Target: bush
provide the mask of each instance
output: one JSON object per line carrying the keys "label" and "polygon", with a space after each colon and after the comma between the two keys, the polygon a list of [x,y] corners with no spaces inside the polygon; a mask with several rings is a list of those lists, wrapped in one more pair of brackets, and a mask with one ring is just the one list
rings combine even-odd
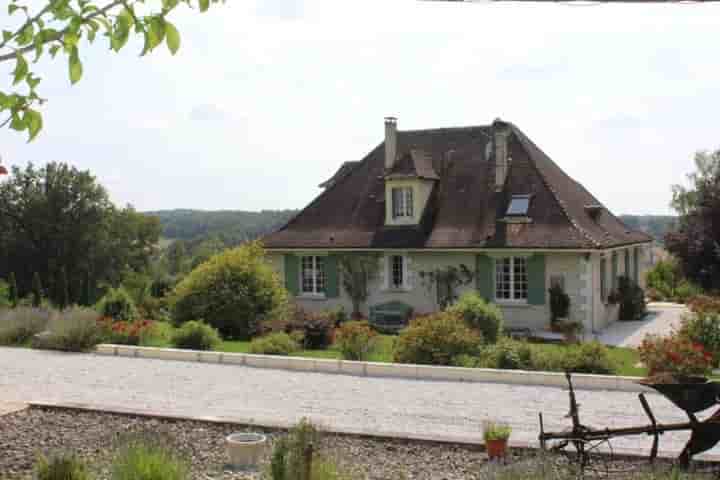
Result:
{"label": "bush", "polygon": [[103,297],[99,302],[97,307],[102,317],[107,317],[119,321],[131,322],[138,318],[138,312],[135,303],[130,295],[123,287],[115,289],[111,288]]}
{"label": "bush", "polygon": [[168,446],[168,442],[157,438],[139,436],[125,441],[113,459],[110,479],[115,480],[184,480],[190,478],[190,465],[176,451]]}
{"label": "bush", "polygon": [[503,339],[496,344],[490,346],[482,351],[480,365],[485,368],[530,370],[533,368],[533,353],[532,349],[528,343],[510,339]]}
{"label": "bush", "polygon": [[288,295],[277,275],[265,260],[264,251],[258,242],[252,242],[237,248],[225,251],[212,257],[188,274],[174,289],[170,301],[174,320],[179,324],[197,318],[202,318],[210,325],[218,329],[223,336],[229,338],[247,339],[256,333],[262,320],[271,316],[276,311],[285,307]]}
{"label": "bush", "polygon": [[37,461],[34,469],[36,473],[34,477],[38,480],[87,480],[90,478],[85,463],[73,455],[67,454],[59,454],[48,458],[42,455]]}
{"label": "bush", "polygon": [[702,289],[694,284],[688,281],[682,281],[677,287],[671,300],[680,303],[685,303],[692,298],[702,294]]}
{"label": "bush", "polygon": [[288,334],[284,332],[275,332],[252,340],[249,348],[249,352],[255,354],[280,355],[288,355],[292,353],[297,352],[300,348],[299,344]]}
{"label": "bush", "polygon": [[175,347],[179,348],[195,350],[211,350],[215,348],[221,343],[221,339],[217,330],[211,326],[199,321],[186,321],[172,336],[172,342]]}
{"label": "bush", "polygon": [[394,357],[395,362],[438,365],[453,365],[456,357],[463,355],[477,356],[482,343],[482,335],[476,331],[468,327],[462,318],[450,312],[442,312],[413,320],[408,327],[401,331],[396,342]]}
{"label": "bush", "polygon": [[19,307],[12,310],[0,311],[0,345],[19,345],[23,344],[29,340],[35,335],[45,330],[52,314],[49,310],[26,307]]}
{"label": "bush", "polygon": [[377,333],[371,328],[367,322],[357,321],[351,321],[343,324],[336,332],[335,339],[337,347],[344,359],[349,360],[367,360],[371,352],[375,349],[377,342]]}
{"label": "bush", "polygon": [[9,291],[10,289],[9,285],[5,280],[0,279],[0,309],[11,308]]}
{"label": "bush", "polygon": [[46,331],[33,337],[32,342],[33,348],[78,352],[89,351],[104,340],[102,328],[98,321],[98,313],[91,309],[75,307],[65,310],[51,317]]}
{"label": "bush", "polygon": [[662,260],[657,262],[655,266],[646,272],[646,286],[654,291],[659,300],[671,300],[675,295],[675,291],[677,287],[683,279],[682,273],[678,263],[673,260]]}
{"label": "bush", "polygon": [[582,343],[569,349],[562,362],[562,370],[577,373],[602,374],[611,374],[615,372],[616,367],[610,357],[610,353],[608,347],[596,341]]}
{"label": "bush", "polygon": [[314,312],[307,312],[295,305],[290,310],[289,316],[291,319],[284,324],[284,328],[287,333],[296,332],[301,332],[303,341],[304,348],[314,350],[319,350],[328,348],[333,340],[333,333],[337,317],[335,312],[330,311]]}
{"label": "bush", "polygon": [[495,343],[501,337],[503,329],[503,318],[501,310],[495,304],[487,303],[481,296],[474,292],[465,292],[456,303],[447,309],[448,312],[458,315],[464,319],[470,327],[480,331],[484,340],[489,343]]}
{"label": "bush", "polygon": [[645,292],[632,280],[628,276],[623,276],[619,278],[618,288],[619,304],[619,320],[628,321],[637,320],[643,317],[647,311],[645,299]]}
{"label": "bush", "polygon": [[720,313],[708,313],[704,311],[700,313],[685,315],[681,326],[677,334],[682,338],[686,339],[695,344],[702,345],[704,349],[713,356],[713,367],[720,365]]}
{"label": "bush", "polygon": [[557,284],[552,286],[549,290],[550,301],[551,321],[554,324],[559,319],[568,317],[570,305],[570,298],[560,285]]}
{"label": "bush", "polygon": [[690,375],[707,375],[711,369],[714,361],[712,354],[704,349],[703,346],[679,335],[675,334],[667,337],[661,337],[657,335],[646,335],[638,350],[641,361],[647,366],[650,376],[663,373],[685,376]]}
{"label": "bush", "polygon": [[687,301],[687,305],[693,313],[716,313],[720,314],[720,297],[716,297],[705,295],[698,295],[691,298]]}

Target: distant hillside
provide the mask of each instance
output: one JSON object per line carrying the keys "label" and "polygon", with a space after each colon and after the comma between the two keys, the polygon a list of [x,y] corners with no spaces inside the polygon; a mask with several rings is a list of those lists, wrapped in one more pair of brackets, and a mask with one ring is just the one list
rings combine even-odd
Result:
{"label": "distant hillside", "polygon": [[677,221],[677,216],[646,215],[620,215],[621,220],[631,227],[643,231],[652,236],[658,241],[662,243],[665,235],[668,231],[674,229]]}
{"label": "distant hillside", "polygon": [[255,239],[280,227],[296,214],[297,210],[265,210],[257,212],[245,211],[206,211],[182,209],[147,212],[143,212],[147,215],[159,217],[163,231],[163,237],[175,240],[180,239],[190,241],[211,237],[222,238],[225,244],[235,244],[245,241]]}

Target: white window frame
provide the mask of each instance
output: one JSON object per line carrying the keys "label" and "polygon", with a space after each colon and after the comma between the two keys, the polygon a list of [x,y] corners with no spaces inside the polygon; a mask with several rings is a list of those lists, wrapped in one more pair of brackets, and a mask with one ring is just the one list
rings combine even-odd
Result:
{"label": "white window frame", "polygon": [[[309,254],[304,254],[299,256],[299,288],[301,297],[306,297],[325,298],[327,286],[327,275],[325,271],[325,255]],[[304,271],[305,273],[304,261],[307,257],[312,259],[312,271],[311,275],[312,283],[312,291],[306,291],[304,281]],[[323,275],[322,280],[323,291],[318,291],[319,276],[320,270],[318,267],[318,259],[322,259],[322,271]]]}
{"label": "white window frame", "polygon": [[[397,292],[406,292],[412,290],[411,277],[410,279],[412,273],[410,269],[411,260],[407,254],[402,253],[388,252],[384,257],[382,289],[386,291]],[[393,284],[393,257],[398,257],[402,258],[402,269],[403,279],[402,284],[397,286]]]}
{"label": "white window frame", "polygon": [[[493,270],[494,292],[495,302],[499,304],[507,304],[528,305],[529,287],[528,256],[520,255],[506,255],[494,259],[494,272]],[[509,298],[498,298],[498,263],[507,259],[510,260]],[[515,261],[519,259],[523,260],[525,263],[525,298],[515,298],[516,281],[515,276]]]}
{"label": "white window frame", "polygon": [[[397,219],[410,219],[414,218],[414,194],[412,186],[395,186],[391,188],[391,208],[392,218]],[[398,197],[399,201],[399,205],[395,204],[396,197],[395,194],[397,190],[399,193]]]}

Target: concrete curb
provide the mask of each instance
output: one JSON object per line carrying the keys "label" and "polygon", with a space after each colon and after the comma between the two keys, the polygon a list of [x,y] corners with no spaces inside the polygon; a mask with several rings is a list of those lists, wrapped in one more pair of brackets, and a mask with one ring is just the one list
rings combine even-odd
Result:
{"label": "concrete curb", "polygon": [[[342,360],[216,352],[208,352],[176,349],[105,344],[97,345],[95,352],[102,355],[237,365],[260,368],[282,369],[309,372],[358,375],[358,376],[423,380],[473,382],[545,386],[565,388],[567,384],[564,373],[433,366],[389,363],[365,362]],[[639,377],[633,377],[581,374],[573,374],[573,384],[577,389],[637,392],[647,392],[652,390],[636,383]]]}
{"label": "concrete curb", "polygon": [[[227,416],[191,416],[172,414],[146,409],[127,408],[123,406],[93,405],[71,402],[34,401],[27,404],[31,408],[50,408],[133,416],[164,420],[190,421],[255,427],[270,430],[287,430],[293,427],[296,423],[270,418]],[[406,440],[420,442],[463,445],[461,446],[484,448],[484,442],[482,431],[474,435],[450,434],[424,434],[390,431],[381,432],[365,429],[340,428],[314,421],[310,418],[323,432],[348,436],[381,439]],[[637,457],[648,458],[648,449],[622,448],[600,448],[599,453],[610,453],[615,456],[626,457]],[[522,441],[512,439],[509,446],[514,449],[533,450],[539,450],[539,443],[535,442]],[[702,454],[695,457],[695,461],[712,462],[720,462],[720,455],[710,454]],[[680,451],[668,451],[660,449],[658,453],[658,458],[675,459]]]}

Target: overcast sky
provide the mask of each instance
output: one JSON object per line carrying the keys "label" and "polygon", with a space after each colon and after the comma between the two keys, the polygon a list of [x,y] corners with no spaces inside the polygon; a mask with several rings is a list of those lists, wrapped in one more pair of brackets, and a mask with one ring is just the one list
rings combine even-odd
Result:
{"label": "overcast sky", "polygon": [[[331,175],[343,161],[360,159],[383,139],[383,116],[396,115],[400,130],[486,124],[498,117],[514,122],[572,176],[616,213],[669,213],[670,187],[691,170],[694,150],[720,148],[718,112],[720,105],[720,4],[635,5],[432,3],[412,0],[229,0],[202,16],[183,8],[172,19],[183,35],[181,51],[172,58],[164,47],[148,57],[138,58],[141,43],[130,44],[120,55],[108,54],[105,44],[95,44],[82,53],[86,71],[80,84],[70,87],[64,61],[42,63],[42,94],[51,100],[45,108],[45,130],[31,145],[15,132],[0,130],[0,151],[5,165],[56,160],[71,163],[96,174],[118,204],[130,203],[142,210],[178,208],[255,210],[302,207],[319,193],[317,185]],[[8,28],[8,19],[1,13],[0,28]],[[6,0],[0,0],[0,11],[6,12]]]}

